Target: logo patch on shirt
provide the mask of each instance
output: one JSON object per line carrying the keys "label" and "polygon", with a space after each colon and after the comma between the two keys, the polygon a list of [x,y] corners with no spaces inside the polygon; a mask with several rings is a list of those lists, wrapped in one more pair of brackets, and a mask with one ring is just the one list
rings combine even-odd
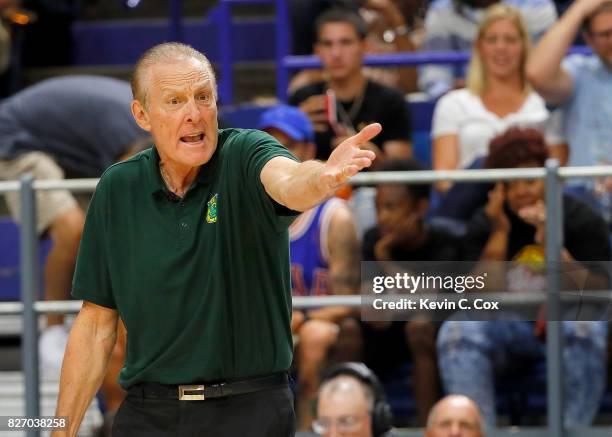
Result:
{"label": "logo patch on shirt", "polygon": [[218,222],[217,221],[217,208],[218,194],[216,194],[208,201],[207,206],[206,222],[210,224]]}

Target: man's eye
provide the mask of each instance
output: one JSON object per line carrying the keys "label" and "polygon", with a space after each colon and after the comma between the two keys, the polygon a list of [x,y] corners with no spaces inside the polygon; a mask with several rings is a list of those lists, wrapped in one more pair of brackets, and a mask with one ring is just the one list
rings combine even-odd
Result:
{"label": "man's eye", "polygon": [[173,105],[175,105],[179,103],[179,100],[177,98],[173,98],[169,100],[169,103]]}
{"label": "man's eye", "polygon": [[209,96],[208,94],[203,94],[199,95],[198,99],[201,101],[208,101],[210,97]]}

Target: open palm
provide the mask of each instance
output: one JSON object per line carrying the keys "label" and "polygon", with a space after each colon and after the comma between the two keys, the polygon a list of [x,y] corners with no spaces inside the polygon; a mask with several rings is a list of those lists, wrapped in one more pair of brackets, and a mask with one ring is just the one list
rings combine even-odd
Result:
{"label": "open palm", "polygon": [[375,158],[374,151],[360,149],[363,145],[379,134],[383,127],[378,123],[373,123],[363,128],[360,132],[353,136],[348,138],[341,143],[334,149],[326,163],[321,176],[325,185],[331,188],[339,186],[364,168],[369,167]]}

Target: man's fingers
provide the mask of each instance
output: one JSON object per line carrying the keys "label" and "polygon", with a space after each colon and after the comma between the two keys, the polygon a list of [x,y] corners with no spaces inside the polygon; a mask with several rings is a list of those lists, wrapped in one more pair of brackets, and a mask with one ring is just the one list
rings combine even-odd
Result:
{"label": "man's fingers", "polygon": [[353,158],[366,158],[370,160],[374,160],[376,158],[376,154],[373,151],[369,150],[361,149],[363,150],[360,150],[354,154]]}
{"label": "man's fingers", "polygon": [[359,132],[350,139],[357,144],[362,144],[369,141],[377,135],[382,131],[382,126],[378,123],[373,123],[366,126]]}
{"label": "man's fingers", "polygon": [[357,167],[357,171],[367,167],[370,167],[372,163],[372,159],[366,158],[354,158],[351,163],[351,166]]}

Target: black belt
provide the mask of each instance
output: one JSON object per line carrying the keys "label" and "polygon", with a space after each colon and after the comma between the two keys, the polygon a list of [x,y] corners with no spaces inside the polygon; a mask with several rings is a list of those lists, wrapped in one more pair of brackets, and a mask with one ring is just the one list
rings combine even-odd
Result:
{"label": "black belt", "polygon": [[287,386],[288,382],[288,377],[286,373],[279,373],[268,376],[223,383],[205,384],[172,385],[168,385],[152,382],[143,382],[135,384],[128,389],[128,393],[146,398],[190,400],[203,400],[250,393],[267,389]]}

